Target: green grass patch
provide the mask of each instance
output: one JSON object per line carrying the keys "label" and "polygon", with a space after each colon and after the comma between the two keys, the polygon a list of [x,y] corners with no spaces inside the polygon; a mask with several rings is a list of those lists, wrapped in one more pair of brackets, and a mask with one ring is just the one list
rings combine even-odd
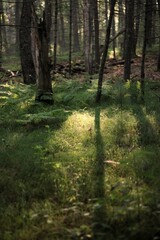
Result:
{"label": "green grass patch", "polygon": [[131,240],[139,239],[143,240],[158,239],[160,230],[160,191],[159,187],[160,165],[160,118],[159,103],[157,95],[157,86],[147,83],[145,94],[145,103],[141,104],[139,83],[122,83],[119,79],[114,85],[104,81],[104,87],[101,106],[96,106],[95,101],[97,79],[93,79],[92,83],[70,79],[58,79],[53,82],[54,105],[35,103],[35,87],[21,84],[13,85],[0,85],[0,239],[7,240],[36,240],[41,239],[45,240],[88,239]]}

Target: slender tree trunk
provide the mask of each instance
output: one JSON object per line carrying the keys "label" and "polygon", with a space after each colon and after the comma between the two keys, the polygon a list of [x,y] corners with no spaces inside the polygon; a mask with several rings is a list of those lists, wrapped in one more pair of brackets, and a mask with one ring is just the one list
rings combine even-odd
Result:
{"label": "slender tree trunk", "polygon": [[70,0],[70,17],[69,22],[70,20],[69,24],[70,28],[69,29],[69,73],[71,76],[72,66],[72,15],[73,17],[72,12],[72,8],[73,8],[72,4],[73,4],[72,0]]}
{"label": "slender tree trunk", "polygon": [[135,26],[133,39],[132,52],[132,57],[136,57],[137,56],[136,51],[137,44],[139,32],[140,22],[141,13],[142,5],[142,1],[140,0],[136,0],[135,3],[135,15],[136,13],[135,22]]}
{"label": "slender tree trunk", "polygon": [[149,24],[148,20],[149,4],[149,0],[146,0],[145,7],[145,16],[144,31],[143,45],[142,54],[141,70],[141,91],[142,101],[144,96],[145,80],[145,62],[146,54],[146,50],[148,43],[148,22]]}
{"label": "slender tree trunk", "polygon": [[21,26],[19,34],[20,38],[20,49],[21,63],[24,81],[25,84],[32,84],[36,82],[36,76],[34,64],[32,55],[31,46],[31,21],[32,15],[31,17],[31,12],[33,1],[34,0],[27,0],[29,1],[23,0],[22,12],[21,17]]}
{"label": "slender tree trunk", "polygon": [[78,26],[78,19],[79,5],[79,1],[77,0],[73,0],[72,3],[72,16],[73,32],[73,52],[81,51],[80,50],[79,34],[78,29],[79,31]]}
{"label": "slender tree trunk", "polygon": [[103,76],[105,64],[108,52],[108,51],[110,40],[111,27],[114,14],[114,10],[116,2],[116,0],[112,0],[111,3],[110,10],[110,14],[108,24],[108,26],[106,30],[106,35],[105,40],[104,51],[103,53],[101,62],[99,72],[98,87],[97,89],[96,102],[99,103],[101,98],[102,90]]}
{"label": "slender tree trunk", "polygon": [[[116,56],[116,39],[114,39],[112,43],[113,53],[113,57],[115,60]],[[112,36],[113,38],[116,34],[115,25],[115,17],[113,17],[112,26]]]}
{"label": "slender tree trunk", "polygon": [[5,21],[5,17],[3,5],[3,1],[1,0],[0,3],[0,16],[1,20],[0,21],[1,21],[1,25],[4,25],[0,27],[1,28],[0,32],[1,31],[0,35],[1,33],[1,56],[2,54],[2,49],[3,49],[7,50],[8,46],[6,32]]}
{"label": "slender tree trunk", "polygon": [[108,0],[105,0],[105,14],[106,26],[108,26],[108,3],[109,5]]}
{"label": "slender tree trunk", "polygon": [[55,9],[54,24],[54,55],[53,64],[54,70],[56,69],[57,57],[57,39],[58,25],[58,0],[55,0],[55,7],[54,5]]}
{"label": "slender tree trunk", "polygon": [[45,20],[46,24],[47,38],[49,39],[47,39],[49,46],[50,44],[50,36],[52,21],[52,16],[53,4],[53,0],[45,0]]}
{"label": "slender tree trunk", "polygon": [[62,8],[63,6],[62,0],[59,0],[59,11],[60,25],[59,29],[60,35],[60,43],[62,51],[65,51],[66,49],[65,33],[64,20]]}
{"label": "slender tree trunk", "polygon": [[[21,12],[22,4],[20,1],[16,1],[15,4],[15,25],[20,25]],[[16,50],[19,50],[19,44],[20,46],[19,37],[19,28],[16,28],[16,43],[15,41],[16,46]]]}
{"label": "slender tree trunk", "polygon": [[[120,30],[124,28],[125,22],[124,24],[125,20],[125,17],[123,5],[123,0],[118,0],[118,8],[119,12],[118,21],[118,29]],[[124,57],[124,34],[120,36],[118,42],[119,49],[121,57],[125,58]]]}
{"label": "slender tree trunk", "polygon": [[[160,37],[159,38],[159,51],[158,56],[157,67],[157,71],[160,71]],[[160,22],[160,0],[156,0],[158,1],[158,8],[159,20]],[[160,35],[160,31],[159,30],[159,35]]]}
{"label": "slender tree trunk", "polygon": [[[2,16],[3,12],[0,12],[0,68],[2,65],[2,49],[3,45],[2,40],[2,26],[1,28],[2,20]],[[0,0],[0,6],[2,6],[3,5],[2,0]],[[1,10],[1,9],[0,8],[0,10]]]}
{"label": "slender tree trunk", "polygon": [[126,80],[130,79],[131,70],[131,66],[132,48],[133,40],[134,22],[134,0],[126,0],[125,2],[126,8],[126,12],[125,27],[126,31],[125,32],[125,41],[124,58],[125,62],[124,67],[124,79]]}
{"label": "slender tree trunk", "polygon": [[90,74],[92,74],[92,57],[93,57],[92,54],[92,11],[91,4],[90,0],[84,0],[84,43],[85,61],[85,70]]}
{"label": "slender tree trunk", "polygon": [[95,60],[95,67],[98,71],[99,68],[100,60],[99,43],[99,21],[98,6],[97,0],[93,0],[93,9],[94,25],[94,31],[95,35],[94,33],[95,37],[94,35],[95,43],[94,42],[95,46],[95,58],[94,56]]}

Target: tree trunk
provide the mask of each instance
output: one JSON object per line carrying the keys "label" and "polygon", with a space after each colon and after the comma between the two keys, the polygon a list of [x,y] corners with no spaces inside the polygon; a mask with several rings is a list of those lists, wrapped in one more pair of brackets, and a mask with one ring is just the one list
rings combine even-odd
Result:
{"label": "tree trunk", "polygon": [[105,64],[108,52],[108,51],[110,40],[111,27],[114,14],[114,10],[116,2],[116,0],[112,0],[111,2],[110,9],[110,14],[108,24],[108,26],[106,30],[106,35],[105,40],[104,51],[102,57],[101,63],[99,71],[98,87],[97,89],[96,102],[99,103],[101,98],[102,90],[103,75],[104,71]]}
{"label": "tree trunk", "polygon": [[124,57],[125,61],[124,70],[124,79],[126,80],[130,79],[131,70],[131,66],[132,48],[133,40],[134,22],[134,0],[126,0],[125,2],[126,8],[126,12],[125,27],[126,31],[125,32],[125,42]]}
{"label": "tree trunk", "polygon": [[99,43],[99,20],[98,9],[98,5],[97,0],[93,0],[93,9],[94,25],[94,31],[95,35],[94,33],[95,37],[94,35],[95,43],[95,67],[98,71],[99,68],[100,60]]}
{"label": "tree trunk", "polygon": [[47,40],[49,46],[50,44],[50,36],[52,21],[52,15],[53,5],[53,1],[51,0],[45,0],[45,11],[44,9],[45,13],[45,20],[47,35]]}
{"label": "tree trunk", "polygon": [[[114,39],[112,43],[113,54],[113,58],[116,58],[116,39]],[[112,28],[112,36],[113,38],[116,34],[115,25],[115,19],[113,15]]]}
{"label": "tree trunk", "polygon": [[21,26],[19,34],[20,38],[20,49],[21,63],[24,81],[25,84],[34,84],[36,81],[36,76],[33,59],[31,49],[31,12],[33,1],[34,0],[27,0],[29,1],[23,0],[22,12],[21,17]]}
{"label": "tree trunk", "polygon": [[60,44],[62,52],[66,50],[66,46],[65,35],[64,18],[63,13],[63,9],[62,0],[59,0],[59,12],[60,24],[59,31],[60,35],[59,33],[60,37]]}
{"label": "tree trunk", "polygon": [[[0,67],[2,67],[2,49],[3,45],[2,40],[2,27],[0,27]],[[3,13],[1,7],[0,9],[0,26],[2,23],[2,15]],[[0,7],[4,6],[3,5],[3,4],[2,0],[0,0]]]}
{"label": "tree trunk", "polygon": [[72,3],[72,15],[73,31],[73,52],[81,51],[80,50],[79,36],[78,29],[78,16],[79,8],[79,4],[78,0],[73,0]]}
{"label": "tree trunk", "polygon": [[49,46],[48,41],[49,37],[48,36],[49,32],[47,30],[45,19],[45,15],[46,13],[44,12],[42,21],[41,19],[39,24],[37,24],[37,17],[35,11],[34,6],[32,6],[32,27],[33,25],[32,32],[32,52],[36,71],[37,83],[37,89],[36,100],[38,101],[45,102],[51,104],[53,103],[52,90],[52,84],[50,75],[49,60],[48,54],[49,52]]}
{"label": "tree trunk", "polygon": [[[15,4],[15,25],[18,25],[16,26],[20,25],[21,12],[22,4],[20,1],[16,1]],[[19,28],[16,28],[16,42],[15,40],[16,50],[20,51],[19,50],[20,43],[19,40]]]}
{"label": "tree trunk", "polygon": [[[125,17],[123,5],[123,0],[118,0],[118,8],[119,12],[118,19],[118,29],[120,30],[124,28],[125,22],[124,24]],[[118,41],[118,45],[121,57],[124,58],[124,34],[120,36]]]}
{"label": "tree trunk", "polygon": [[54,55],[53,64],[54,70],[56,69],[57,57],[57,39],[58,25],[58,0],[55,0],[55,7],[54,5],[55,10],[54,23]]}
{"label": "tree trunk", "polygon": [[92,74],[93,57],[92,54],[92,11],[91,4],[90,0],[84,0],[84,44],[85,62],[85,69],[87,73]]}
{"label": "tree trunk", "polygon": [[135,15],[136,13],[135,20],[135,27],[133,37],[132,53],[132,57],[136,57],[137,56],[136,51],[137,43],[139,32],[140,23],[141,11],[142,1],[140,0],[136,0],[135,3]]}
{"label": "tree trunk", "polygon": [[148,26],[149,22],[148,20],[149,4],[149,0],[146,0],[145,7],[145,16],[144,31],[144,35],[143,44],[142,55],[141,70],[141,96],[143,101],[144,95],[145,79],[145,62],[146,54],[146,50],[148,43]]}
{"label": "tree trunk", "polygon": [[[160,36],[159,39],[159,51],[158,56],[157,67],[157,71],[160,71]],[[158,8],[159,18],[159,22],[160,20],[160,0],[156,0],[158,1]],[[160,30],[159,33],[160,35]]]}

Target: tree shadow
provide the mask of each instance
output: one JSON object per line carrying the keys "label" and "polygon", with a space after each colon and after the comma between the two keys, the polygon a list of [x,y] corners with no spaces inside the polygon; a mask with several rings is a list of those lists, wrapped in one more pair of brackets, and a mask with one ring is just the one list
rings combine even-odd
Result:
{"label": "tree shadow", "polygon": [[145,114],[145,111],[146,107],[143,108],[142,105],[138,104],[133,104],[131,105],[132,111],[137,120],[138,124],[138,129],[140,134],[139,135],[139,144],[142,146],[150,145],[159,143],[158,142],[158,133],[157,133],[152,125],[152,124],[147,116],[147,111]]}
{"label": "tree shadow", "polygon": [[109,227],[107,223],[107,215],[106,204],[105,183],[105,168],[104,164],[105,156],[104,144],[101,132],[101,126],[100,117],[101,109],[99,106],[95,108],[95,137],[96,151],[96,155],[94,169],[93,173],[94,183],[94,196],[96,200],[95,207],[94,205],[93,225],[93,239],[100,240],[104,240],[108,238],[109,234]]}

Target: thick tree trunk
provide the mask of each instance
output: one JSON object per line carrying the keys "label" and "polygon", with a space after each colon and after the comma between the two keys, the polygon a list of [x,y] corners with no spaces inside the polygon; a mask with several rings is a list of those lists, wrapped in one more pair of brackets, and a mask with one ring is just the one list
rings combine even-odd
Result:
{"label": "thick tree trunk", "polygon": [[39,101],[48,103],[52,104],[53,103],[52,90],[52,84],[50,74],[49,61],[48,52],[49,54],[48,35],[49,34],[46,27],[45,17],[45,13],[44,12],[43,19],[42,21],[41,19],[39,24],[37,24],[37,17],[35,13],[34,7],[32,5],[32,26],[37,26],[37,29],[36,27],[32,28],[32,52],[36,71],[37,83],[37,89],[36,100]]}
{"label": "thick tree trunk", "polygon": [[34,65],[31,48],[31,10],[32,8],[33,0],[27,0],[29,1],[23,0],[22,12],[21,17],[21,26],[19,34],[20,38],[20,51],[21,61],[22,71],[25,85],[26,84],[34,84],[36,81],[36,75]]}

